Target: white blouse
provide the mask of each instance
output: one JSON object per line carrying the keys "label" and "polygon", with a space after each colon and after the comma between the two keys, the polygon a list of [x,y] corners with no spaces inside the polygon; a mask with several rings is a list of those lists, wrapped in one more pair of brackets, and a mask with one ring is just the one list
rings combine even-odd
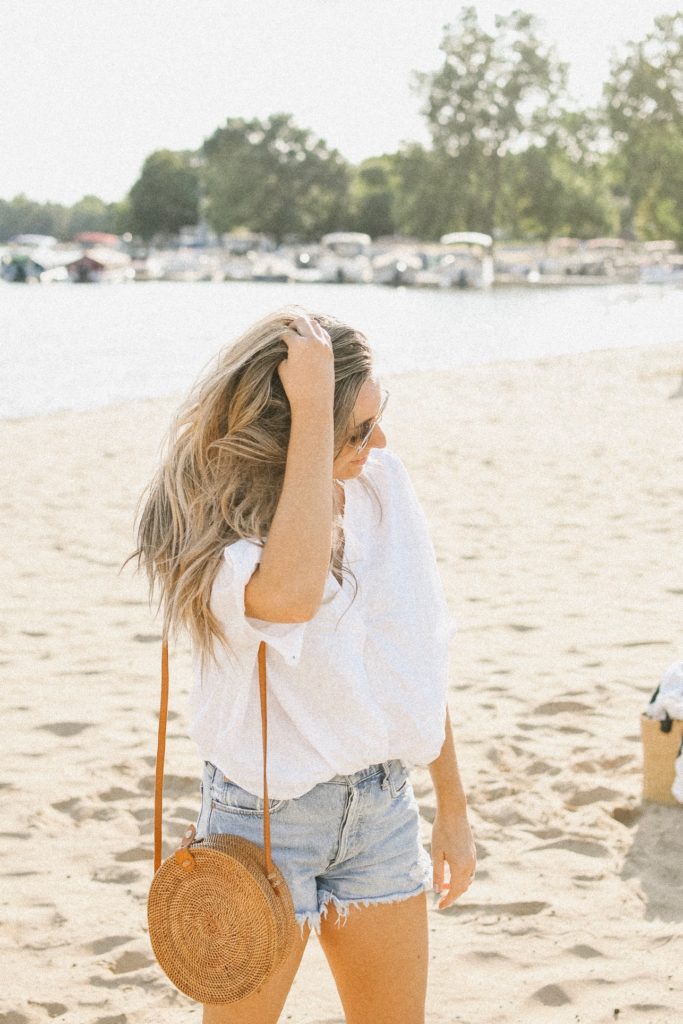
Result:
{"label": "white blouse", "polygon": [[445,601],[427,523],[400,457],[385,448],[372,450],[362,473],[375,487],[382,509],[357,477],[344,481],[344,559],[357,581],[345,578],[341,585],[330,571],[320,609],[308,622],[272,623],[245,615],[244,589],[261,558],[261,544],[244,538],[227,546],[212,588],[211,607],[224,629],[232,650],[216,643],[218,664],[208,658],[203,674],[195,650],[190,733],[202,759],[211,761],[242,788],[263,797],[262,748],[257,656],[260,640],[267,641],[268,777],[269,798],[293,799],[336,774],[349,774],[375,763],[400,757],[410,765],[426,765],[438,756],[444,739],[447,701],[448,640],[455,628]]}

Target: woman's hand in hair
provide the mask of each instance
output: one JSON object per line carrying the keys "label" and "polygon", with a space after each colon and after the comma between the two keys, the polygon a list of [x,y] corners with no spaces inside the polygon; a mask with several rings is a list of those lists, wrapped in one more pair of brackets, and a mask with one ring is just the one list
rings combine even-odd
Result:
{"label": "woman's hand in hair", "polygon": [[291,407],[307,409],[314,407],[332,410],[334,394],[334,357],[329,333],[313,317],[303,314],[292,320],[282,335],[288,349],[287,357],[278,365],[278,373]]}

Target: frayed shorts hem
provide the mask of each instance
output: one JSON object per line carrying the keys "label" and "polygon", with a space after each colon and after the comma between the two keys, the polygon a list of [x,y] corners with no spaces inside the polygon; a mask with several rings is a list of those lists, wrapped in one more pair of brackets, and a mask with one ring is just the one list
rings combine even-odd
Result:
{"label": "frayed shorts hem", "polygon": [[316,934],[320,935],[321,921],[327,914],[330,902],[334,905],[338,913],[336,927],[346,924],[349,910],[353,907],[367,906],[375,904],[385,904],[403,901],[431,889],[431,883],[425,882],[415,889],[409,892],[385,896],[346,900],[340,899],[334,894],[326,890],[319,890],[319,911],[313,911],[295,912],[295,919],[300,928],[300,934],[303,939],[305,927],[307,923]]}

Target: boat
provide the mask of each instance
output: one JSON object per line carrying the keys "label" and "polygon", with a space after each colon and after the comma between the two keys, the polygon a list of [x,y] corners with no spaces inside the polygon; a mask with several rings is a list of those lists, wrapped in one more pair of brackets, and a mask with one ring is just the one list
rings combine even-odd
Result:
{"label": "boat", "polygon": [[417,276],[425,267],[425,261],[414,251],[397,248],[381,254],[374,257],[372,261],[373,283],[397,286],[415,285]]}
{"label": "boat", "polygon": [[75,283],[120,283],[135,280],[135,273],[130,256],[126,253],[101,246],[96,246],[86,250],[66,265],[69,280]]}
{"label": "boat", "polygon": [[683,284],[683,256],[678,254],[676,242],[672,240],[654,240],[643,243],[639,277],[640,282],[646,284]]}
{"label": "boat", "polygon": [[440,243],[444,250],[444,254],[438,264],[437,271],[444,283],[443,287],[478,288],[486,288],[492,286],[494,279],[494,269],[492,251],[493,240],[491,235],[479,232],[450,232],[440,237]]}
{"label": "boat", "polygon": [[332,232],[324,235],[320,241],[322,249],[318,264],[323,280],[328,282],[345,283],[370,283],[373,279],[372,266],[370,256],[372,241],[370,235],[359,232]]}
{"label": "boat", "polygon": [[262,254],[255,256],[252,265],[251,280],[259,282],[286,283],[292,279],[294,268],[291,260],[283,255],[271,254]]}

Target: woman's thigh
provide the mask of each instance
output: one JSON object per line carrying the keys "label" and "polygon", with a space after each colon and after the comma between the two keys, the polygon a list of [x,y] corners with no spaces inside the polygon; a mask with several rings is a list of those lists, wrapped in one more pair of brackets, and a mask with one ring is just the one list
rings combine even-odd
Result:
{"label": "woman's thigh", "polygon": [[320,942],[331,969],[345,1013],[346,1024],[424,1024],[428,969],[428,917],[426,892],[395,902],[351,907],[345,921],[338,922],[338,911],[332,905],[321,923]]}
{"label": "woman's thigh", "polygon": [[278,1021],[303,955],[311,929],[307,926],[303,929],[303,936],[296,929],[296,937],[290,954],[278,970],[274,972],[261,988],[247,997],[233,1004],[211,1005],[204,1005],[202,1024],[274,1024]]}

